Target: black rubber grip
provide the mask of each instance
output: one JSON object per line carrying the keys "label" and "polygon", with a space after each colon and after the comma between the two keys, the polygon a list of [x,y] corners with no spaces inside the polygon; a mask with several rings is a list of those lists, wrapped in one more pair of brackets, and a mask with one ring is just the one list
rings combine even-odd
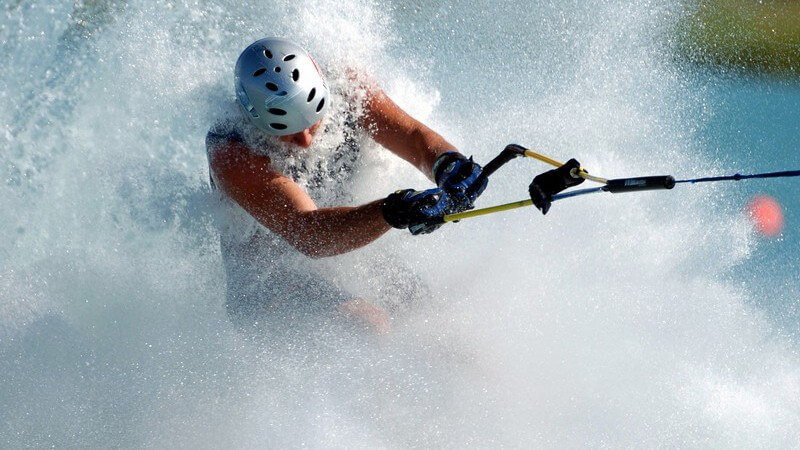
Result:
{"label": "black rubber grip", "polygon": [[616,179],[610,180],[602,189],[608,192],[617,193],[652,190],[672,189],[675,185],[675,179],[669,175],[663,176],[653,176],[633,178]]}
{"label": "black rubber grip", "polygon": [[482,185],[486,179],[494,173],[494,172],[514,158],[524,155],[524,148],[516,144],[508,144],[502,152],[483,167],[481,173],[477,178],[473,186],[476,188]]}
{"label": "black rubber grip", "polygon": [[483,167],[481,173],[476,180],[473,186],[477,187],[482,185],[485,179],[492,175],[494,172],[514,158],[524,155],[525,149],[517,144],[508,144],[502,152]]}
{"label": "black rubber grip", "polygon": [[494,172],[514,158],[524,155],[525,148],[515,144],[508,144],[501,153],[484,166],[482,170],[481,176],[487,177],[493,174]]}

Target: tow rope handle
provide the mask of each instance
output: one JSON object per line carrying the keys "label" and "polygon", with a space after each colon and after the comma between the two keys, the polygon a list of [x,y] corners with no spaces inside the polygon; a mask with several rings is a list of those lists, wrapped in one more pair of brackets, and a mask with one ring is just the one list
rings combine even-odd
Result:
{"label": "tow rope handle", "polygon": [[[591,175],[581,167],[576,175],[585,179],[602,184],[602,187],[577,190],[560,194],[553,196],[553,201],[560,199],[597,192],[621,193],[638,191],[672,189],[677,181],[670,175],[614,179],[610,180]],[[563,163],[525,148],[517,144],[509,144],[498,155],[485,165],[473,186],[479,186],[499,169],[510,161],[521,156],[533,158],[559,168]],[[456,222],[460,220],[532,205],[533,201],[529,198],[520,201],[446,215],[442,217],[441,223]]]}
{"label": "tow rope handle", "polygon": [[[552,196],[552,201],[600,192],[621,193],[654,190],[668,190],[674,188],[676,184],[682,183],[691,184],[708,182],[731,181],[737,181],[749,179],[758,179],[796,177],[800,177],[800,170],[794,170],[748,174],[743,175],[738,173],[727,176],[717,176],[677,180],[669,175],[614,179],[610,180],[591,175],[581,167],[575,175],[602,185],[601,187],[579,189],[563,192]],[[508,144],[500,154],[487,163],[474,186],[479,186],[498,169],[513,159],[520,156],[530,157],[560,168],[563,163],[525,148],[516,144]],[[529,199],[485,208],[471,210],[443,216],[436,223],[454,222],[465,219],[532,205],[533,201]]]}

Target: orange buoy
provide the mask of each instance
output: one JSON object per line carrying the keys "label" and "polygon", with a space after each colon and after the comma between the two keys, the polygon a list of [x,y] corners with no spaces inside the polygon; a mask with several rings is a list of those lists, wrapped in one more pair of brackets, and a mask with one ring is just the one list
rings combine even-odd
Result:
{"label": "orange buoy", "polygon": [[747,209],[757,231],[762,234],[769,237],[775,237],[779,235],[783,228],[784,222],[782,209],[780,205],[773,197],[765,195],[759,195],[750,200],[747,206]]}

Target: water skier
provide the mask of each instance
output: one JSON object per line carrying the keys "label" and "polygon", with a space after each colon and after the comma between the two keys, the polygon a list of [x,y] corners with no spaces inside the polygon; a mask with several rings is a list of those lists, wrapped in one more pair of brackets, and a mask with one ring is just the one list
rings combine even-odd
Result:
{"label": "water skier", "polygon": [[[287,39],[268,38],[255,41],[240,54],[235,69],[235,85],[238,107],[231,108],[209,131],[206,140],[212,184],[231,208],[229,218],[223,223],[222,244],[228,285],[227,308],[233,319],[245,327],[270,319],[286,321],[314,312],[336,310],[349,315],[384,333],[390,328],[386,312],[371,302],[353,296],[310,268],[310,260],[349,252],[373,242],[392,228],[409,229],[412,234],[432,233],[441,225],[429,222],[446,214],[470,209],[487,184],[478,178],[482,167],[460,153],[452,144],[398,107],[377,85],[352,77],[352,87],[330,90],[317,64],[303,48]],[[360,206],[340,206],[345,200],[363,138],[369,138],[413,165],[439,186],[428,190],[403,189]]]}

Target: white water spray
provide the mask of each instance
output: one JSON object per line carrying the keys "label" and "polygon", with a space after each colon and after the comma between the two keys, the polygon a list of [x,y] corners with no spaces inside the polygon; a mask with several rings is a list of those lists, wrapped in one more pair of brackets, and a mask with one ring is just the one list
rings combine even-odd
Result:
{"label": "white water spray", "polygon": [[[483,163],[514,141],[563,159],[574,156],[599,175],[624,176],[677,171],[696,173],[715,165],[704,158],[694,130],[702,126],[703,94],[691,91],[685,72],[671,60],[669,32],[681,9],[641,1],[622,8],[614,2],[543,6],[517,5],[506,14],[490,3],[405,3],[388,7],[365,1],[167,3],[143,0],[120,3],[55,4],[47,8],[20,3],[5,6],[0,31],[10,62],[0,69],[0,115],[2,239],[0,246],[0,430],[1,446],[124,447],[493,447],[596,446],[789,447],[798,442],[800,371],[796,345],[780,335],[727,272],[747,259],[752,245],[746,223],[731,211],[705,207],[729,194],[723,188],[564,200],[544,218],[532,208],[448,225],[429,237],[393,232],[369,247],[327,262],[331,270],[365,295],[379,291],[394,254],[430,286],[432,297],[399,320],[391,337],[335,335],[309,341],[252,341],[234,330],[224,312],[225,285],[214,218],[219,211],[208,186],[203,138],[221,103],[232,96],[232,64],[241,48],[262,35],[290,35],[311,49],[322,65],[356,65],[380,80],[395,100]],[[401,187],[423,187],[424,178],[376,147],[364,149],[368,169],[354,195],[361,202]],[[480,202],[485,205],[524,198],[530,176],[546,168],[522,159],[498,171]]]}

